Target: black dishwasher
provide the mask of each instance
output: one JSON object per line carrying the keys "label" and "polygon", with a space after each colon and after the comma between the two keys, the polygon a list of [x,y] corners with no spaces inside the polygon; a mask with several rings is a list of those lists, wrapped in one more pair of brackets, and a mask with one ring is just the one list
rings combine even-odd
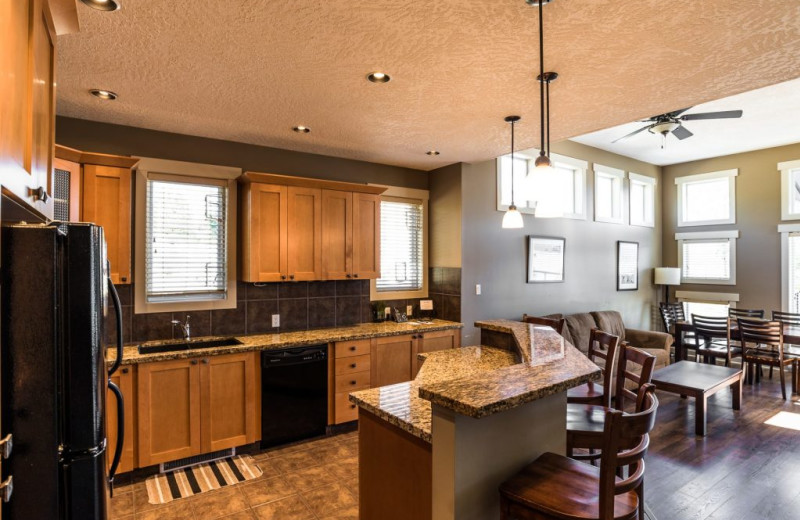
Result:
{"label": "black dishwasher", "polygon": [[323,434],[327,431],[327,389],[328,383],[327,344],[267,351],[262,352],[262,433],[261,448],[269,447]]}

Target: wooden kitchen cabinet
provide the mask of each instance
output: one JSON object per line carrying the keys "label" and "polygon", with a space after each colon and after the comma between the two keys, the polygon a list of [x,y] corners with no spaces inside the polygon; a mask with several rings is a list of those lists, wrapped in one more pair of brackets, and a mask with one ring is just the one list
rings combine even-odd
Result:
{"label": "wooden kitchen cabinet", "polygon": [[288,235],[287,230],[287,186],[273,185],[258,183],[249,183],[242,187],[241,219],[242,251],[241,259],[242,279],[249,282],[272,282],[286,280],[288,271],[287,262]]}
{"label": "wooden kitchen cabinet", "polygon": [[140,364],[138,372],[138,468],[252,443],[259,439],[260,401],[259,352],[243,353]]}
{"label": "wooden kitchen cabinet", "polygon": [[352,273],[355,278],[368,279],[377,279],[380,275],[380,195],[355,192],[353,194]]}
{"label": "wooden kitchen cabinet", "polygon": [[131,211],[132,179],[130,168],[89,164],[84,164],[83,169],[83,186],[82,221],[91,222],[103,227],[111,269],[111,279],[116,284],[127,284],[132,282],[131,257],[131,243],[132,215]]}
{"label": "wooden kitchen cabinet", "polygon": [[[135,384],[134,379],[135,365],[130,366],[123,366],[111,377],[111,381],[119,387],[123,395],[124,417],[124,434],[122,455],[116,474],[132,471],[136,466],[136,459],[135,454],[136,440],[135,436],[137,429],[136,421]],[[112,463],[117,443],[118,419],[116,396],[109,390],[107,390],[106,406],[107,410],[106,419],[107,445],[107,468]]]}
{"label": "wooden kitchen cabinet", "polygon": [[332,190],[322,190],[322,239],[323,273],[325,279],[365,279],[379,277],[380,225],[380,195]]}
{"label": "wooden kitchen cabinet", "polygon": [[287,190],[287,196],[288,228],[287,232],[288,246],[287,250],[288,256],[287,267],[289,281],[305,281],[322,279],[322,234],[321,230],[322,220],[321,208],[322,204],[322,189],[290,186]]}
{"label": "wooden kitchen cabinet", "polygon": [[460,330],[456,329],[436,331],[415,334],[415,345],[413,358],[414,366],[413,374],[415,378],[423,362],[418,359],[418,354],[432,352],[460,347]]}
{"label": "wooden kitchen cabinet", "polygon": [[412,368],[416,365],[413,362],[413,355],[415,348],[415,335],[407,334],[398,336],[380,337],[373,340],[372,349],[372,385],[378,387],[408,381],[413,378]]}
{"label": "wooden kitchen cabinet", "polygon": [[332,383],[329,390],[329,394],[332,398],[333,414],[333,424],[339,424],[356,420],[358,416],[357,407],[349,401],[349,393],[371,387],[372,381],[371,346],[373,342],[369,339],[336,342],[333,346],[333,364]]}

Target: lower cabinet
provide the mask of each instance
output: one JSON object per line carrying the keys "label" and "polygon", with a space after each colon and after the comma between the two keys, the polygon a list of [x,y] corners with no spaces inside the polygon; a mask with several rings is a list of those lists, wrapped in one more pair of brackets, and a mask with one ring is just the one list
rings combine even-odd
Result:
{"label": "lower cabinet", "polygon": [[350,392],[370,388],[372,380],[371,367],[371,339],[335,342],[333,346],[333,389],[333,424],[340,424],[356,420],[358,415],[357,407],[349,401],[348,396]]}
{"label": "lower cabinet", "polygon": [[[136,396],[134,389],[135,365],[123,366],[111,377],[111,381],[119,387],[123,396],[124,414],[124,430],[123,449],[119,465],[117,469],[117,474],[132,471],[135,467],[136,430],[137,431],[135,411],[136,407],[135,400]],[[109,390],[107,390],[106,403],[107,410],[106,419],[107,445],[107,468],[111,467],[118,440],[118,412],[116,396]]]}
{"label": "lower cabinet", "polygon": [[138,370],[138,466],[143,467],[251,443],[257,441],[260,410],[260,398],[258,375],[258,352],[140,364]]}
{"label": "lower cabinet", "polygon": [[414,366],[413,357],[416,335],[407,334],[398,336],[380,337],[374,340],[372,355],[372,375],[373,385],[377,387],[408,381],[413,379],[412,367]]}
{"label": "lower cabinet", "polygon": [[460,347],[460,330],[445,330],[416,334],[416,347],[414,355],[414,376],[415,378],[423,362],[419,360],[417,354],[426,353],[442,350],[456,348]]}

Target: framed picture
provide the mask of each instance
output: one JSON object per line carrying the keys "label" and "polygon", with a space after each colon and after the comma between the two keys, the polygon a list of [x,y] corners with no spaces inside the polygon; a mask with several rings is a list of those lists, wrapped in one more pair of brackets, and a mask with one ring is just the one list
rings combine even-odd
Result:
{"label": "framed picture", "polygon": [[638,290],[638,242],[617,241],[617,291],[634,291]]}
{"label": "framed picture", "polygon": [[559,237],[528,236],[528,250],[527,283],[555,283],[564,281],[564,262],[565,238]]}

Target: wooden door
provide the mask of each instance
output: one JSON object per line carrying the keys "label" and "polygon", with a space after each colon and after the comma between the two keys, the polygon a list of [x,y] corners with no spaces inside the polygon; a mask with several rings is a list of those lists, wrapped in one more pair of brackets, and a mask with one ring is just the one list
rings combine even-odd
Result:
{"label": "wooden door", "polygon": [[353,193],[353,264],[352,273],[355,278],[377,279],[380,275],[380,195],[361,193]]}
{"label": "wooden door", "polygon": [[414,349],[414,338],[411,334],[398,336],[376,338],[373,342],[371,357],[372,367],[371,379],[373,388],[412,380],[412,357]]}
{"label": "wooden door", "polygon": [[457,348],[460,346],[460,331],[456,330],[446,330],[442,331],[436,331],[417,334],[416,338],[414,360],[414,378],[418,372],[422,364],[418,358],[417,354],[433,352],[446,349]]}
{"label": "wooden door", "polygon": [[[117,470],[117,474],[128,472],[135,469],[136,421],[134,412],[136,408],[134,386],[134,374],[135,366],[122,366],[111,378],[111,381],[119,387],[123,395],[124,413],[124,435],[122,456]],[[107,406],[106,422],[107,440],[107,468],[111,465],[116,447],[117,439],[118,418],[116,396],[108,390],[106,400]]]}
{"label": "wooden door", "polygon": [[[81,187],[82,183],[81,168],[80,164],[75,162],[60,158],[54,158],[54,184],[53,188],[54,206],[54,219],[75,222],[80,221],[81,217],[80,209],[81,201]],[[56,185],[60,182],[64,184],[60,193]],[[66,214],[68,218],[63,218],[61,214]]]}
{"label": "wooden door", "polygon": [[202,359],[200,374],[201,402],[201,447],[203,454],[256,442],[256,426],[260,411],[258,405],[260,388],[256,388],[257,353],[247,352],[246,353],[215,356]]}
{"label": "wooden door", "polygon": [[353,193],[334,190],[322,190],[322,221],[321,219],[323,277],[327,280],[348,279],[352,277],[353,269],[352,264],[353,254]]}
{"label": "wooden door", "polygon": [[322,258],[321,207],[322,189],[289,186],[287,190],[288,196],[288,266],[289,280],[295,281],[312,280],[320,280],[322,276]]}
{"label": "wooden door", "polygon": [[138,450],[139,468],[187,457],[201,453],[201,425],[200,370],[198,359],[182,359],[178,360],[139,364],[138,369],[137,413],[138,425]]}
{"label": "wooden door", "polygon": [[250,282],[271,282],[285,280],[287,276],[288,243],[287,238],[287,186],[252,183],[245,185],[243,192],[242,232],[243,238],[243,280]]}
{"label": "wooden door", "polygon": [[0,181],[3,191],[50,219],[53,215],[52,182],[51,175],[54,145],[55,111],[55,30],[48,3],[44,0],[2,0],[0,4]]}
{"label": "wooden door", "polygon": [[111,266],[111,279],[116,284],[127,284],[132,282],[131,269],[131,169],[125,168],[87,164],[83,168],[83,202],[81,220],[91,222],[103,227],[108,250],[108,256]]}

